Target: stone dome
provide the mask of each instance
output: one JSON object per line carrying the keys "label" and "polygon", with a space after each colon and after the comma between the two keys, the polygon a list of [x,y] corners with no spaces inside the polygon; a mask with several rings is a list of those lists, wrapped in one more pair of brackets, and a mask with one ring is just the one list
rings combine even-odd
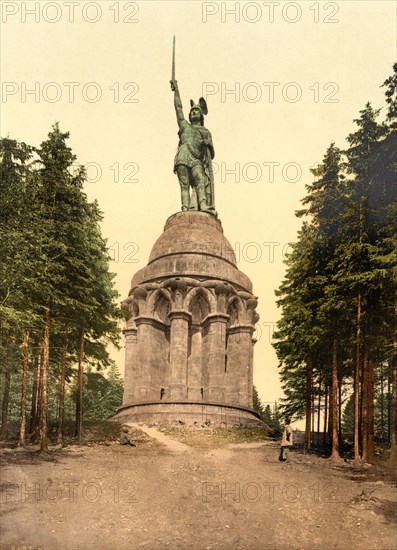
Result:
{"label": "stone dome", "polygon": [[224,235],[221,222],[209,214],[195,211],[196,212],[179,212],[168,218],[162,234],[157,240],[152,249],[147,266],[136,273],[132,280],[132,289],[144,282],[158,281],[173,276],[195,277],[203,280],[209,278],[227,281],[245,291],[252,292],[252,284],[249,278],[237,268],[234,250]]}

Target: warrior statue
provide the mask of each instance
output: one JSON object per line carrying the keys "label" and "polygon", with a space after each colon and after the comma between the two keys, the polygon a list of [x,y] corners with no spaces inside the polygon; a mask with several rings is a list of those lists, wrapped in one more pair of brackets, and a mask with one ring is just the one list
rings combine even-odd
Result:
{"label": "warrior statue", "polygon": [[211,161],[214,157],[214,149],[210,132],[204,126],[204,117],[208,112],[205,100],[200,97],[198,105],[190,100],[191,108],[189,114],[189,123],[184,117],[182,104],[175,75],[175,40],[174,42],[171,88],[174,93],[174,102],[179,130],[179,141],[177,153],[174,162],[174,171],[178,176],[181,192],[182,211],[197,210],[209,213],[216,217],[212,168]]}

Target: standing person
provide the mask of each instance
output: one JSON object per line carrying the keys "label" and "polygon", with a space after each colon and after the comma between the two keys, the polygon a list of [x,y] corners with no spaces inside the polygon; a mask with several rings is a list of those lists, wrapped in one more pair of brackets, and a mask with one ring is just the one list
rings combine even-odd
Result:
{"label": "standing person", "polygon": [[289,450],[293,443],[292,429],[290,425],[290,420],[287,416],[285,419],[285,425],[282,437],[279,460],[281,461],[285,461],[289,464]]}

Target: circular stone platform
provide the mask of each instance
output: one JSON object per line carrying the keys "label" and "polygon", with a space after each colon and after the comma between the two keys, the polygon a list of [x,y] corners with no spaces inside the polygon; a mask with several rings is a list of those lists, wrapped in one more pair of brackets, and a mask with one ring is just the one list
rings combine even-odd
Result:
{"label": "circular stone platform", "polygon": [[255,411],[243,408],[211,403],[171,402],[159,402],[155,403],[142,403],[138,404],[124,405],[118,409],[117,416],[113,419],[125,423],[130,422],[153,423],[161,425],[185,425],[192,428],[196,425],[207,425],[213,427],[254,426],[262,426],[263,422],[260,419],[259,414]]}

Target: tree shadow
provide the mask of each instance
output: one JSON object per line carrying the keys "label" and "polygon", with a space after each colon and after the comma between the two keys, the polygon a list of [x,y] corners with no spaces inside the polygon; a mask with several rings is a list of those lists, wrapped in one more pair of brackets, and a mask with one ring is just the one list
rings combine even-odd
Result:
{"label": "tree shadow", "polygon": [[8,449],[3,450],[0,455],[0,462],[2,466],[27,465],[39,465],[43,463],[60,463],[67,457],[72,456],[76,458],[83,456],[83,453],[70,452],[64,448],[49,449],[49,452],[40,452],[40,449],[29,447],[22,447],[24,448]]}
{"label": "tree shadow", "polygon": [[392,500],[384,499],[379,499],[376,506],[372,508],[374,512],[378,515],[383,517],[388,523],[392,523],[397,524],[397,502]]}

